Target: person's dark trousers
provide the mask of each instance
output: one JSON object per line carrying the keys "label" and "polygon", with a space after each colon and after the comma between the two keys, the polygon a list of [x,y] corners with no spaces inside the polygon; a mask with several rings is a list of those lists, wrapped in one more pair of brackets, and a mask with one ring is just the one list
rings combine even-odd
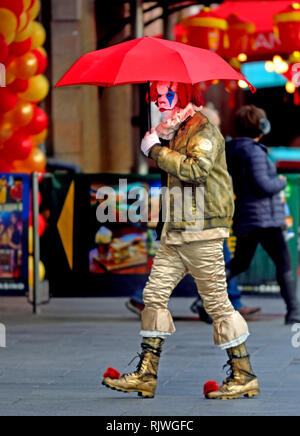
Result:
{"label": "person's dark trousers", "polygon": [[[228,284],[228,292],[229,298],[235,310],[240,310],[243,306],[243,305],[241,301],[241,293],[235,280],[231,280]],[[224,246],[224,259],[226,264],[231,260],[232,256],[232,255],[230,251],[226,240],[225,239]]]}
{"label": "person's dark trousers", "polygon": [[229,281],[234,277],[248,269],[255,253],[258,244],[261,244],[264,249],[274,262],[276,267],[277,280],[281,290],[281,294],[287,306],[287,310],[286,323],[288,324],[296,322],[300,322],[300,308],[297,296],[297,283],[292,271],[292,267],[290,255],[284,236],[283,232],[281,228],[268,228],[264,229],[259,229],[237,237],[236,249],[234,258],[226,265],[227,280]]}

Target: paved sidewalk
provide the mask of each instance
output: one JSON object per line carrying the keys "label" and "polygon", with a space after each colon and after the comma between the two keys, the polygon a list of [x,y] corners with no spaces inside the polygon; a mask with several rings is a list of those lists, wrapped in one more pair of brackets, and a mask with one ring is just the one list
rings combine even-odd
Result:
{"label": "paved sidewalk", "polygon": [[0,298],[0,323],[5,324],[7,331],[7,349],[0,349],[0,415],[65,415],[136,416],[271,415],[300,415],[300,348],[292,347],[292,329],[283,325],[284,304],[279,298],[244,298],[246,304],[263,306],[263,316],[259,316],[249,324],[252,334],[248,342],[254,368],[260,380],[262,393],[258,399],[242,399],[230,401],[209,401],[204,399],[202,394],[203,384],[209,379],[221,381],[224,376],[222,367],[225,362],[225,353],[213,346],[212,327],[198,321],[188,309],[193,299],[171,298],[170,308],[176,319],[177,333],[167,340],[161,360],[158,391],[155,400],[138,399],[136,394],[124,394],[108,390],[100,384],[100,377],[109,365],[121,371],[133,371],[137,360],[128,369],[127,364],[140,349],[139,322],[124,306],[125,299],[73,299],[53,300],[49,306],[45,306],[40,317],[33,317],[25,300]]}

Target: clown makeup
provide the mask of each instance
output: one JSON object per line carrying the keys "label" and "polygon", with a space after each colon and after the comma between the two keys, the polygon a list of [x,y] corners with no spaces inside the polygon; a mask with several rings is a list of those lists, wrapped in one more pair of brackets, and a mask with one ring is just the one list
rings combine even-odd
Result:
{"label": "clown makeup", "polygon": [[164,82],[158,82],[157,87],[158,98],[157,102],[160,112],[171,111],[176,107],[179,101],[178,95],[177,92],[177,85],[176,83]]}

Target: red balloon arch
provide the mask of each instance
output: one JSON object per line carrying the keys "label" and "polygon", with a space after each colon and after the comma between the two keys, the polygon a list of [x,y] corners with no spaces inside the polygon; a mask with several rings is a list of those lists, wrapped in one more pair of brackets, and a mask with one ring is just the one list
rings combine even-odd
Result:
{"label": "red balloon arch", "polygon": [[5,66],[6,74],[6,87],[0,88],[0,171],[10,172],[31,173],[35,171],[44,172],[46,164],[46,157],[39,147],[47,138],[48,118],[46,113],[39,105],[47,96],[49,89],[49,82],[43,73],[46,71],[48,61],[47,54],[43,47],[46,37],[45,29],[37,20],[41,6],[40,0],[0,0],[0,63]]}

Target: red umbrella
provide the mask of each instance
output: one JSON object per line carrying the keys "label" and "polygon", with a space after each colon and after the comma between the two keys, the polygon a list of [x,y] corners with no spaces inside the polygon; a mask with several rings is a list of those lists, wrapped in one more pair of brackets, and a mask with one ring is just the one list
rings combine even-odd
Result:
{"label": "red umbrella", "polygon": [[219,79],[238,80],[244,80],[248,85],[251,91],[255,93],[255,88],[246,80],[244,76],[235,70],[222,58],[214,52],[180,43],[156,38],[147,37],[139,39],[132,40],[105,49],[89,53],[81,57],[69,70],[58,83],[56,87],[72,85],[95,85],[107,87],[156,81],[169,81],[190,84]]}
{"label": "red umbrella", "polygon": [[252,92],[257,91],[245,78],[242,74],[233,69],[224,59],[212,51],[194,47],[180,43],[157,38],[146,37],[136,39],[84,55],[74,64],[58,83],[56,87],[75,85],[96,85],[106,87],[142,83],[149,83],[155,81],[168,81],[189,84],[193,85],[203,81],[209,81],[218,79],[237,80],[244,80]]}

